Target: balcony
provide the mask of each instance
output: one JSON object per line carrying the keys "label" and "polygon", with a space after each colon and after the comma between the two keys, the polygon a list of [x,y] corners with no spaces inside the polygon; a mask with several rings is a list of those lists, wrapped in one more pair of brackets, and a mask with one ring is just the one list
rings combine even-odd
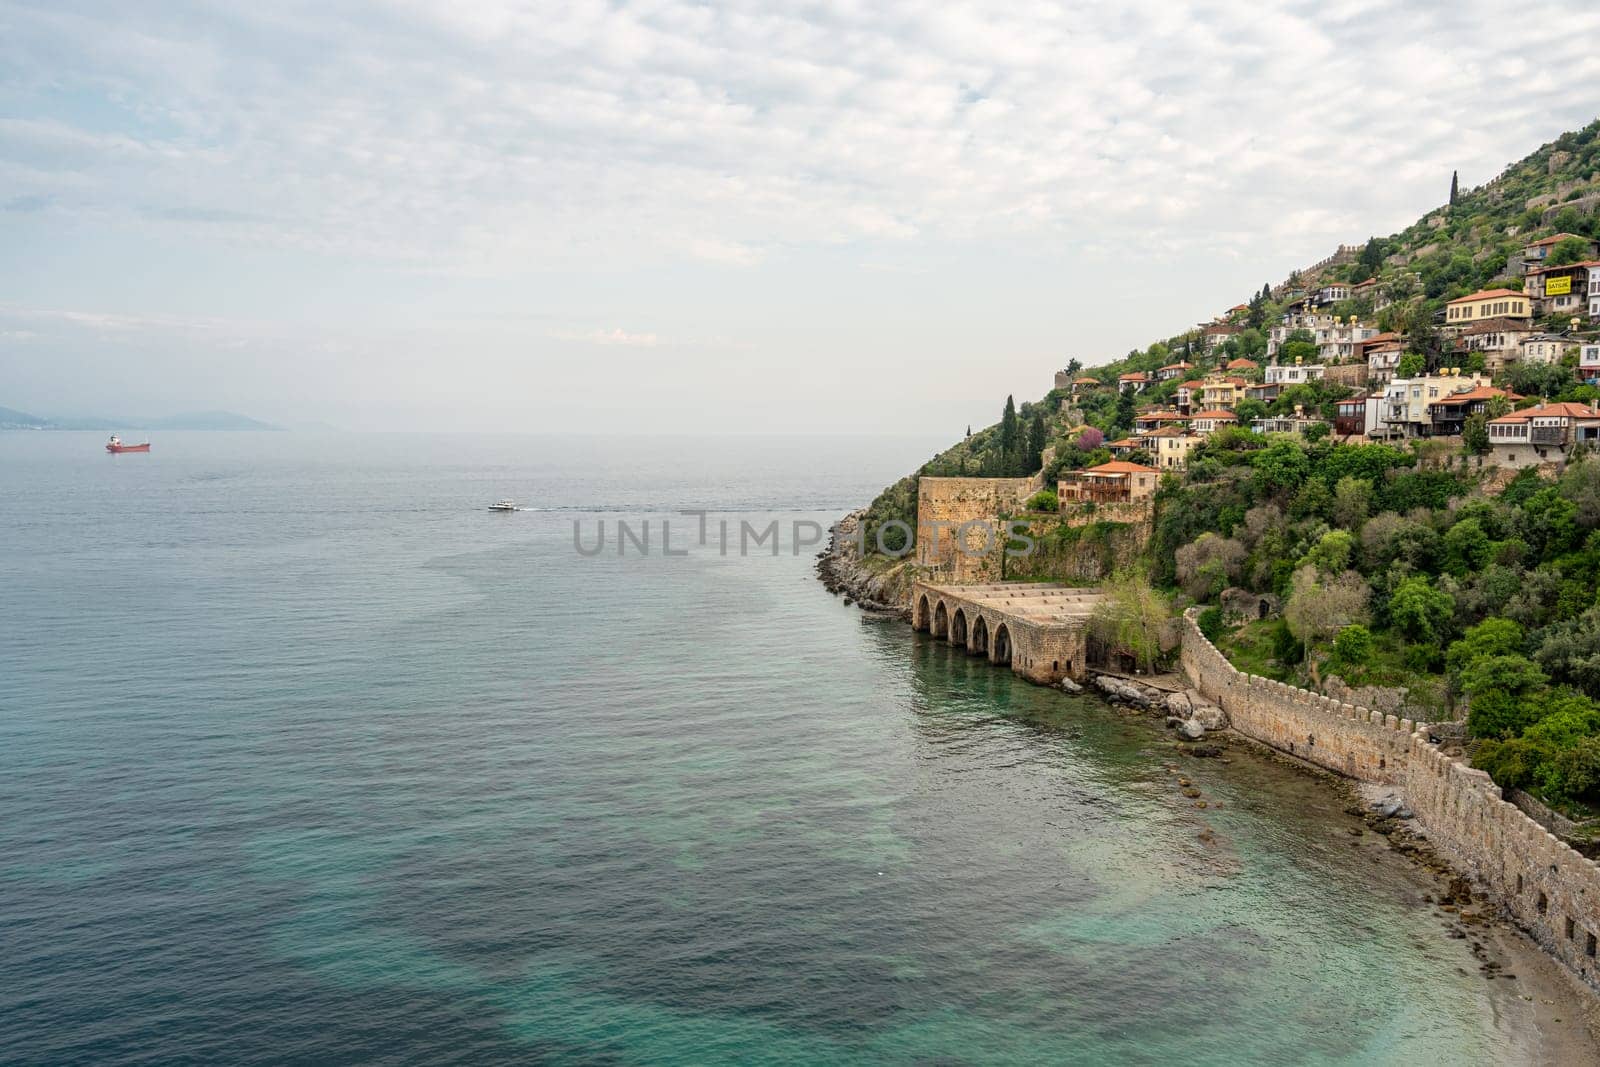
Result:
{"label": "balcony", "polygon": [[1531,444],[1538,446],[1551,446],[1564,447],[1568,442],[1568,431],[1565,427],[1553,426],[1532,426],[1529,432],[1529,440]]}

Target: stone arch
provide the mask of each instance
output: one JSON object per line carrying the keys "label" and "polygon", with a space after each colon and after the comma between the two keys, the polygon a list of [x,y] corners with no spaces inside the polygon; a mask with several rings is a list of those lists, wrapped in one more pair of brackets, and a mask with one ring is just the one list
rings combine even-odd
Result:
{"label": "stone arch", "polygon": [[988,623],[983,614],[979,613],[971,625],[971,638],[968,645],[969,651],[975,654],[987,655],[989,648],[989,639],[990,635]]}
{"label": "stone arch", "polygon": [[1264,598],[1260,598],[1258,606],[1258,619],[1263,620],[1269,618],[1270,608],[1269,601]]}
{"label": "stone arch", "polygon": [[948,638],[951,643],[961,646],[966,646],[968,642],[968,621],[964,607],[958,607],[951,618]]}
{"label": "stone arch", "polygon": [[1000,623],[994,631],[990,660],[997,665],[1011,665],[1013,656],[1013,649],[1008,624]]}
{"label": "stone arch", "polygon": [[924,593],[918,597],[913,613],[913,629],[919,631],[927,631],[930,627],[930,607],[928,595]]}
{"label": "stone arch", "polygon": [[946,637],[950,626],[950,621],[946,603],[940,599],[932,615],[930,631],[934,637]]}

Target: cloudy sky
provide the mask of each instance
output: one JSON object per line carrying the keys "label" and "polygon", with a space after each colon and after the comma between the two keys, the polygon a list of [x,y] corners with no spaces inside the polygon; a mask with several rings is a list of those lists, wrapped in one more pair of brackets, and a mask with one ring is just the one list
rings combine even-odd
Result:
{"label": "cloudy sky", "polygon": [[1036,398],[1070,356],[1098,363],[1205,318],[1345,242],[1397,229],[1443,201],[1454,167],[1469,186],[1595,115],[1600,8],[1345,0],[1106,4],[543,2],[497,0],[135,4],[0,0],[0,405],[50,413],[231,409],[282,422],[371,428],[938,432],[991,421],[1006,393]]}

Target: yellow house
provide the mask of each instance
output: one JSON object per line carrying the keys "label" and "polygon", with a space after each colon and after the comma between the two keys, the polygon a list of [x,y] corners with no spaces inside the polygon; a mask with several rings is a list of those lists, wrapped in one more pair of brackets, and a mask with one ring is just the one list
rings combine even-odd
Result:
{"label": "yellow house", "polygon": [[1446,325],[1463,325],[1494,317],[1519,318],[1531,318],[1530,299],[1525,293],[1507,289],[1494,289],[1477,292],[1447,303]]}
{"label": "yellow house", "polygon": [[1158,469],[1183,471],[1186,467],[1189,453],[1203,441],[1202,437],[1190,433],[1181,426],[1169,425],[1156,430],[1144,438],[1145,448],[1150,451]]}
{"label": "yellow house", "polygon": [[1233,408],[1245,397],[1249,384],[1245,379],[1236,377],[1221,378],[1217,377],[1209,377],[1204,381],[1201,391],[1200,403],[1209,408]]}

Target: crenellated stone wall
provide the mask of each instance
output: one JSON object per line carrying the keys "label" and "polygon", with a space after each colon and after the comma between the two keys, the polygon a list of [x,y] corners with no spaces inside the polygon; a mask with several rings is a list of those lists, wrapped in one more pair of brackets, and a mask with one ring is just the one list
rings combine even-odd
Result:
{"label": "crenellated stone wall", "polygon": [[1248,737],[1339,774],[1369,782],[1400,785],[1412,732],[1420,724],[1332,699],[1269,679],[1239,673],[1200,631],[1192,610],[1184,616],[1180,660],[1194,687],[1226,712],[1234,729]]}
{"label": "crenellated stone wall", "polygon": [[1237,671],[1200,631],[1192,608],[1183,618],[1181,664],[1195,687],[1225,710],[1235,731],[1321,767],[1362,781],[1397,786],[1438,851],[1475,879],[1545,950],[1598,989],[1597,952],[1600,948],[1600,866],[1551,835],[1545,828],[1507,800],[1486,773],[1449,756],[1428,739],[1428,727]]}

